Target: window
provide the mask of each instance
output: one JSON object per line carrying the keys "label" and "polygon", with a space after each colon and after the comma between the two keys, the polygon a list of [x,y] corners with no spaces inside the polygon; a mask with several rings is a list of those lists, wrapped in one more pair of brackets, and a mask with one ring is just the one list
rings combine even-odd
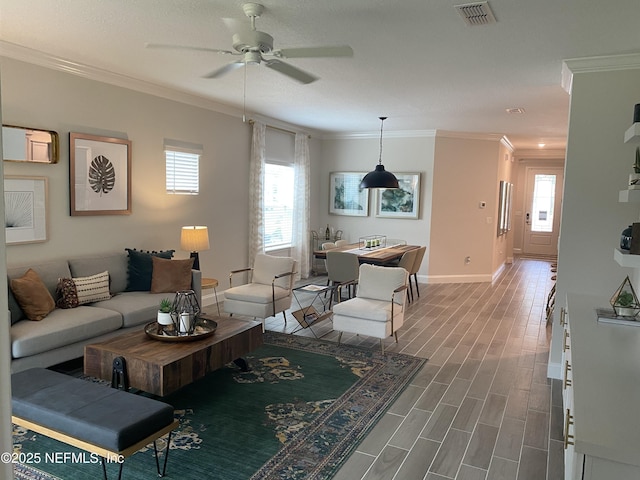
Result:
{"label": "window", "polygon": [[264,176],[264,244],[265,250],[272,250],[291,246],[294,197],[294,169],[293,165],[273,163],[266,162]]}
{"label": "window", "polygon": [[531,232],[553,232],[555,192],[556,182],[556,175],[550,175],[536,174],[534,182],[532,227]]}
{"label": "window", "polygon": [[202,150],[194,148],[186,148],[165,143],[166,177],[166,192],[170,194],[188,194],[197,195],[199,192],[199,162]]}

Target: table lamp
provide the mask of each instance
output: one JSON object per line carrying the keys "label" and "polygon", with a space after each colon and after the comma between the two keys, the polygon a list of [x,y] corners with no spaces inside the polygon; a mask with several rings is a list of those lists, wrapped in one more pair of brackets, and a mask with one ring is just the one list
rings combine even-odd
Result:
{"label": "table lamp", "polygon": [[194,258],[193,269],[200,270],[199,259],[198,252],[210,249],[209,242],[208,227],[204,226],[183,226],[181,232],[181,249],[191,252],[189,257]]}

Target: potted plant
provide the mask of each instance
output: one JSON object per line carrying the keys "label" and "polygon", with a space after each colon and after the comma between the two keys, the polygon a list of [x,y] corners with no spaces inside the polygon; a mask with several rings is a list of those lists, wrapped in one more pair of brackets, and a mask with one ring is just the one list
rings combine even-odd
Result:
{"label": "potted plant", "polygon": [[610,301],[613,308],[617,316],[634,317],[640,312],[640,302],[639,302],[632,285],[628,276],[627,276],[623,282],[613,295]]}
{"label": "potted plant", "polygon": [[161,299],[157,315],[157,320],[158,324],[163,325],[173,325],[173,320],[171,316],[172,305],[172,301],[168,298]]}

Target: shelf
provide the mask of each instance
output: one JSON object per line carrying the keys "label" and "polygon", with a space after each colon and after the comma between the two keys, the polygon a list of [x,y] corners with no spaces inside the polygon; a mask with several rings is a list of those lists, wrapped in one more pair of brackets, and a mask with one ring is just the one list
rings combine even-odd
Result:
{"label": "shelf", "polygon": [[640,203],[640,190],[632,190],[626,189],[628,190],[623,190],[619,191],[619,203]]}
{"label": "shelf", "polygon": [[640,122],[636,122],[630,127],[626,131],[624,135],[624,143],[633,142],[640,142]]}
{"label": "shelf", "polygon": [[634,255],[630,254],[626,251],[621,250],[617,247],[614,251],[614,260],[620,265],[624,267],[636,268],[640,268],[640,255]]}

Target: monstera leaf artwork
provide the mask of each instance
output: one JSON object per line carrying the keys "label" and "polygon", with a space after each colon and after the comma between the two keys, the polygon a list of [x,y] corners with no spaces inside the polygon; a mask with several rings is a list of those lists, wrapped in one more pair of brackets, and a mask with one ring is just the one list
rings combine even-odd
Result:
{"label": "monstera leaf artwork", "polygon": [[131,191],[131,140],[80,133],[70,132],[70,212],[71,216],[88,215],[130,215],[132,210]]}
{"label": "monstera leaf artwork", "polygon": [[102,155],[99,155],[92,160],[89,170],[88,177],[89,184],[92,190],[100,195],[107,194],[112,191],[115,185],[116,178],[116,174],[114,166],[108,158]]}

